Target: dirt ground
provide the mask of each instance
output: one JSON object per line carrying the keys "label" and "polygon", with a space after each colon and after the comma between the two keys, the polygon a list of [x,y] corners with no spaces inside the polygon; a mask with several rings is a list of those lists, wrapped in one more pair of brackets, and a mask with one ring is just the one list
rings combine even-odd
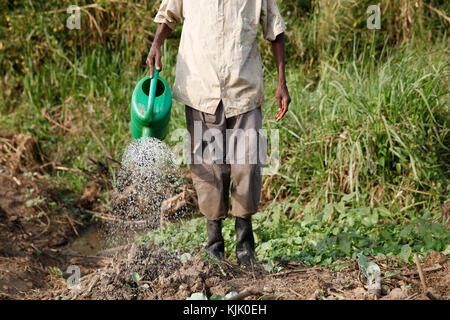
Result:
{"label": "dirt ground", "polygon": [[[155,246],[149,248],[135,244],[131,244],[101,251],[92,255],[83,255],[71,249],[71,243],[76,240],[85,227],[80,222],[79,212],[92,211],[98,190],[95,183],[89,184],[83,194],[78,195],[45,182],[45,176],[57,167],[40,152],[38,143],[33,137],[0,133],[0,299],[185,299],[195,292],[201,292],[208,297],[214,294],[224,295],[232,291],[239,292],[244,299],[450,299],[450,285],[449,260],[443,253],[431,253],[422,264],[427,290],[423,290],[416,265],[406,265],[396,258],[369,258],[380,266],[383,276],[386,271],[398,270],[398,274],[382,279],[382,291],[380,297],[368,292],[364,278],[355,260],[343,260],[333,266],[345,263],[345,267],[338,271],[332,271],[328,268],[307,266],[299,262],[279,262],[285,267],[279,273],[269,274],[260,263],[249,269],[242,269],[233,262],[207,261],[200,251],[184,262]],[[80,266],[81,279],[78,287],[68,287],[65,272],[70,265]],[[67,198],[75,199],[72,206],[67,206]],[[139,274],[140,279],[133,279],[133,273]]]}

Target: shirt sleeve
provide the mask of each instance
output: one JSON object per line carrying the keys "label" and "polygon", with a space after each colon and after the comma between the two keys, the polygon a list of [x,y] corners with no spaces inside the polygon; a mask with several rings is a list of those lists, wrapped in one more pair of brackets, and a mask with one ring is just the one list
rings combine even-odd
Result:
{"label": "shirt sleeve", "polygon": [[280,13],[277,5],[275,0],[263,0],[262,10],[261,15],[261,22],[263,31],[263,35],[265,39],[270,41],[274,41],[279,34],[283,33],[286,29],[286,25]]}
{"label": "shirt sleeve", "polygon": [[174,29],[177,23],[181,22],[183,17],[182,14],[183,10],[182,5],[183,7],[183,0],[162,0],[162,2],[155,18],[154,21],[158,23],[164,23],[168,25],[172,29]]}

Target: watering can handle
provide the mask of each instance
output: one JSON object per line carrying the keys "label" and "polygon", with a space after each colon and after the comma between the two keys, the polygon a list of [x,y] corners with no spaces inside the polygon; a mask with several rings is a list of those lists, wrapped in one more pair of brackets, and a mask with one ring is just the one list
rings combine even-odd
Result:
{"label": "watering can handle", "polygon": [[155,97],[156,93],[157,81],[159,77],[159,73],[155,65],[154,68],[154,72],[153,77],[150,81],[149,98],[148,102],[148,106],[145,115],[145,119],[151,120],[153,111]]}

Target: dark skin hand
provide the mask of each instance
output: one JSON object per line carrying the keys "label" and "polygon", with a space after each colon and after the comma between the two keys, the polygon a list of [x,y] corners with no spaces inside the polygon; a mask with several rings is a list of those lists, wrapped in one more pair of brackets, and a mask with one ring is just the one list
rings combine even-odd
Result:
{"label": "dark skin hand", "polygon": [[276,92],[276,96],[278,111],[278,113],[275,118],[276,122],[280,121],[284,116],[287,112],[291,100],[286,83],[285,72],[285,37],[284,33],[280,33],[277,37],[272,43],[272,47],[274,55],[278,73],[278,83]]}
{"label": "dark skin hand", "polygon": [[150,78],[153,78],[154,70],[154,65],[158,71],[162,71],[161,55],[162,57],[161,51],[161,47],[164,41],[170,34],[172,30],[164,23],[159,25],[156,33],[155,38],[153,42],[147,58],[146,63],[150,70]]}
{"label": "dark skin hand", "polygon": [[[287,88],[285,74],[285,37],[283,32],[272,42],[272,46],[278,73],[278,83],[276,92],[276,96],[278,111],[276,118],[275,117],[276,122],[280,121],[284,116],[288,110],[291,99]],[[158,71],[162,71],[161,55],[161,47],[164,41],[170,34],[172,30],[166,24],[162,23],[158,28],[153,42],[147,58],[146,63],[150,70],[150,78],[153,77],[154,65]]]}

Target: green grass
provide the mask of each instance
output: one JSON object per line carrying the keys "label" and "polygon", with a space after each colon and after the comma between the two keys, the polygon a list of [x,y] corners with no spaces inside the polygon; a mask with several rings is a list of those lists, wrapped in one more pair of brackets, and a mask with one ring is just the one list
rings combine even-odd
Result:
{"label": "green grass", "polygon": [[[263,201],[271,204],[256,216],[257,253],[260,259],[296,258],[312,263],[327,263],[341,256],[352,256],[361,251],[368,255],[394,254],[406,257],[409,249],[423,253],[446,248],[449,243],[448,234],[442,226],[441,205],[448,200],[450,146],[449,79],[447,21],[435,12],[448,13],[448,1],[428,1],[433,10],[418,0],[419,8],[396,1],[386,1],[382,7],[382,30],[372,31],[365,27],[367,1],[283,1],[279,6],[288,23],[287,58],[288,85],[293,100],[289,112],[280,124],[274,123],[276,76],[270,44],[260,37],[260,47],[264,64],[266,103],[263,108],[265,129],[280,129],[281,168],[278,175],[264,177]],[[106,155],[87,127],[96,132],[107,150],[118,160],[131,137],[129,130],[129,106],[133,87],[147,71],[144,63],[156,26],[152,19],[160,2],[152,0],[122,3],[102,0],[94,7],[83,9],[81,30],[68,30],[64,27],[68,15],[63,10],[73,3],[69,1],[9,1],[0,3],[0,125],[7,130],[31,134],[38,138],[44,153],[57,163],[67,167],[90,168],[88,157],[105,161]],[[152,241],[162,241],[170,236],[180,251],[205,243],[204,221],[195,219],[148,235]],[[162,77],[173,84],[177,49],[181,27],[177,27],[164,46]],[[49,178],[50,183],[79,193],[88,182],[87,176],[67,171],[54,171]],[[170,130],[185,127],[184,106],[174,101]],[[229,220],[225,225],[227,249],[232,251],[232,225]],[[105,189],[101,201],[108,206],[108,193]],[[81,7],[94,1],[78,1]],[[331,213],[332,221],[322,219]],[[56,126],[49,118],[66,128]],[[112,174],[116,167],[109,163]],[[423,225],[432,231],[426,234]],[[166,139],[172,147],[175,142]]]}
{"label": "green grass", "polygon": [[322,78],[317,84],[309,83],[311,87],[301,85],[301,73],[290,74],[288,82],[292,90],[293,101],[287,119],[280,125],[275,125],[271,119],[266,117],[267,126],[281,129],[281,140],[285,146],[281,151],[283,162],[279,177],[274,178],[272,194],[279,193],[283,197],[293,196],[318,208],[330,202],[337,202],[344,194],[355,193],[354,205],[366,205],[371,207],[382,204],[394,211],[403,210],[407,207],[415,207],[417,211],[429,209],[436,213],[440,211],[440,204],[448,200],[447,190],[449,183],[449,133],[450,123],[448,97],[449,64],[442,50],[437,49],[425,57],[415,51],[404,48],[394,52],[388,49],[384,55],[374,56],[369,49],[346,61],[328,61],[323,63]]}
{"label": "green grass", "polygon": [[[293,209],[301,206],[286,202],[276,203],[268,207],[266,211],[257,213],[253,218],[253,222],[256,245],[256,257],[258,261],[289,260],[300,260],[310,265],[322,264],[327,265],[335,262],[337,258],[356,258],[359,253],[369,256],[399,256],[407,263],[413,263],[413,252],[417,252],[423,256],[433,251],[443,251],[449,247],[450,234],[438,220],[427,213],[420,217],[410,219],[403,217],[401,224],[396,222],[396,215],[384,207],[370,208],[353,206],[350,197],[337,203],[327,205],[322,211],[306,214],[299,219],[292,216]],[[207,242],[205,218],[195,218],[178,224],[170,224],[165,227],[148,233],[138,239],[143,243],[154,243],[162,246],[170,252],[176,254],[187,252],[192,253]],[[223,233],[226,249],[227,259],[235,259],[235,243],[234,220],[228,219],[223,222]]]}

